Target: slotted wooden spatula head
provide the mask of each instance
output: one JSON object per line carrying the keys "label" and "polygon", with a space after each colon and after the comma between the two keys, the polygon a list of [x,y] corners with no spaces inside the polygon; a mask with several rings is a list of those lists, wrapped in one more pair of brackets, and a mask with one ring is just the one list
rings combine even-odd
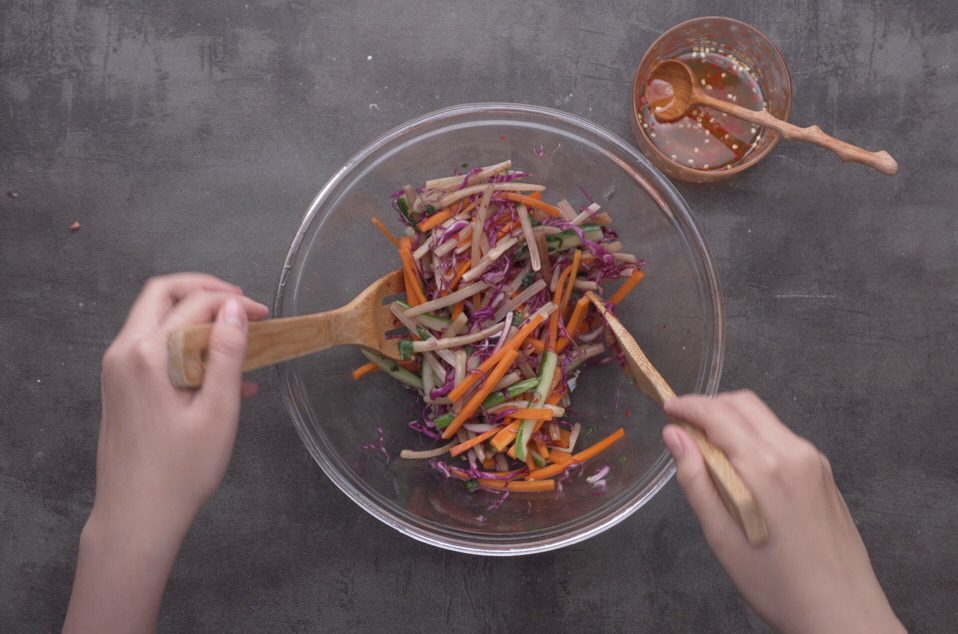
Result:
{"label": "slotted wooden spatula head", "polygon": [[[754,545],[760,545],[768,539],[768,533],[766,523],[756,500],[723,451],[712,443],[699,429],[683,421],[671,421],[681,426],[697,443],[716,487],[730,511],[742,528],[749,542]],[[586,294],[604,319],[620,345],[625,355],[630,373],[641,390],[661,404],[676,394],[651,362],[634,338],[597,295],[591,291]]]}

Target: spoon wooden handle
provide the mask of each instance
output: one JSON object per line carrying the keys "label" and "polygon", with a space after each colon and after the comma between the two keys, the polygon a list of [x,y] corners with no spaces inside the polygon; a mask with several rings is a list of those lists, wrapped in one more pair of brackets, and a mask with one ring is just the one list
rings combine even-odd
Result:
{"label": "spoon wooden handle", "polygon": [[760,545],[767,540],[768,532],[764,518],[753,495],[730,462],[726,454],[709,440],[699,429],[683,421],[672,421],[680,426],[696,441],[716,488],[725,502],[726,506],[744,530],[747,539],[751,545]]}
{"label": "spoon wooden handle", "polygon": [[887,175],[895,175],[898,170],[898,164],[888,152],[883,150],[875,152],[869,151],[826,134],[819,126],[814,125],[803,128],[777,118],[764,109],[757,111],[724,101],[698,91],[695,91],[695,102],[729,113],[739,118],[779,131],[786,139],[806,141],[826,148],[834,152],[844,161],[853,161],[869,166]]}
{"label": "spoon wooden handle", "polygon": [[[350,326],[351,320],[341,320],[338,310],[328,312],[249,323],[247,350],[243,370],[249,371],[323,350],[331,346],[357,342],[356,334]],[[175,387],[196,388],[202,385],[212,324],[196,324],[183,327],[171,332],[168,339],[169,371],[171,381]]]}

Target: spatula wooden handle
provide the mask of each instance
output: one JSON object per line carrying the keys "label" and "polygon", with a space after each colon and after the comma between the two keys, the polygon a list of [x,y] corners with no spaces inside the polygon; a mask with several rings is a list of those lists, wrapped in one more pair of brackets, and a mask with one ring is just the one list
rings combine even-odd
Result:
{"label": "spatula wooden handle", "polygon": [[698,428],[681,421],[672,421],[681,426],[696,442],[716,488],[724,500],[728,509],[741,525],[750,544],[758,546],[767,540],[768,532],[764,517],[754,497],[733,466],[724,452],[710,441]]}
{"label": "spatula wooden handle", "polygon": [[[323,350],[336,345],[355,342],[355,331],[343,323],[338,310],[328,312],[250,323],[247,350],[243,371],[249,371]],[[170,381],[177,387],[194,388],[202,385],[212,324],[197,324],[180,328],[171,333],[168,340]]]}
{"label": "spatula wooden handle", "polygon": [[737,117],[779,131],[786,139],[806,141],[831,150],[843,160],[861,163],[871,167],[887,175],[895,175],[898,170],[898,164],[888,152],[883,150],[875,152],[867,150],[828,135],[817,124],[803,128],[777,118],[765,110],[756,111],[712,97],[696,90],[696,99],[700,104],[724,111]]}

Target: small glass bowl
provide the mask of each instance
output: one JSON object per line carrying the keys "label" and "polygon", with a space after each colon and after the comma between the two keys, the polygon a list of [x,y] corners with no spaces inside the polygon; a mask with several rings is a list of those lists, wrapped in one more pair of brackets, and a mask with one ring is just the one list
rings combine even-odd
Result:
{"label": "small glass bowl", "polygon": [[[290,248],[275,297],[274,316],[283,317],[332,309],[344,304],[385,272],[397,268],[397,253],[369,221],[376,216],[398,230],[390,205],[390,193],[404,185],[451,173],[454,169],[511,159],[515,168],[530,172],[529,180],[547,185],[550,201],[566,198],[575,205],[585,204],[589,195],[613,216],[625,249],[647,260],[647,277],[617,313],[677,392],[716,393],[721,372],[724,342],[722,298],[714,262],[684,200],[668,180],[628,143],[584,119],[549,108],[514,104],[468,104],[440,110],[406,123],[373,141],[332,176],[311,204]],[[462,482],[444,478],[424,461],[399,459],[399,450],[435,447],[407,425],[423,415],[418,397],[380,372],[355,382],[350,371],[365,361],[354,347],[338,347],[278,366],[285,403],[308,451],[335,485],[367,512],[402,533],[429,544],[460,552],[487,555],[520,555],[559,548],[594,536],[618,523],[649,501],[669,481],[675,467],[659,436],[666,417],[654,401],[640,393],[624,371],[614,364],[585,367],[572,399],[571,416],[584,427],[582,446],[590,445],[622,426],[627,436],[569,480],[561,492],[511,495],[505,501],[486,491],[468,492]],[[606,464],[612,466],[601,496],[584,478]],[[380,432],[390,460],[374,448]]]}
{"label": "small glass bowl", "polygon": [[716,182],[742,172],[762,160],[780,140],[780,133],[765,129],[755,147],[727,168],[708,170],[692,168],[675,161],[652,142],[642,124],[641,102],[652,71],[660,61],[672,59],[696,47],[722,47],[749,66],[764,94],[769,112],[779,119],[787,120],[791,110],[792,90],[791,78],[783,56],[765,35],[753,27],[740,21],[724,17],[701,17],[681,23],[667,31],[654,42],[643,57],[636,72],[633,88],[633,128],[638,147],[653,163],[669,176],[684,181],[699,183]]}

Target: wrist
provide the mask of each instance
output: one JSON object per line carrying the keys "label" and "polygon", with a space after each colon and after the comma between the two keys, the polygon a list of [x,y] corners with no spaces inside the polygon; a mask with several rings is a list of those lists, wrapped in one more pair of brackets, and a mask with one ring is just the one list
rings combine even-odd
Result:
{"label": "wrist", "polygon": [[164,513],[156,514],[140,512],[135,508],[128,507],[117,512],[108,505],[95,503],[81,534],[80,548],[105,548],[118,553],[124,553],[125,557],[145,558],[149,560],[174,558],[187,533],[195,515],[186,513],[168,514]]}

